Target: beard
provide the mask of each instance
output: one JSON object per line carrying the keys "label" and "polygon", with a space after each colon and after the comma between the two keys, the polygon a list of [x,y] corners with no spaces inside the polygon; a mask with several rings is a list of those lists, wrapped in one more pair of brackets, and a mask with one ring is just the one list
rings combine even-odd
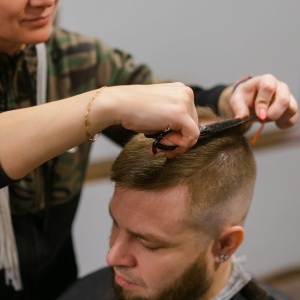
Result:
{"label": "beard", "polygon": [[[211,286],[212,282],[212,278],[209,278],[207,270],[207,264],[203,254],[197,259],[177,278],[168,286],[167,286],[160,292],[156,295],[151,296],[147,297],[137,296],[132,296],[128,295],[128,292],[113,281],[114,288],[115,294],[118,300],[197,300],[202,298],[207,292]],[[115,272],[112,270],[113,274]]]}

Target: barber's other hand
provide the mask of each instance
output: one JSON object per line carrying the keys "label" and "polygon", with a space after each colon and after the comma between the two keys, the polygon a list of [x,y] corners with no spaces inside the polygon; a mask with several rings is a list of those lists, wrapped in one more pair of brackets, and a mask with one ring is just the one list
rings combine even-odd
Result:
{"label": "barber's other hand", "polygon": [[238,84],[231,96],[229,102],[231,108],[236,118],[237,117],[248,117],[252,111],[263,121],[275,121],[279,128],[286,128],[294,125],[298,121],[299,115],[297,102],[291,93],[287,84],[276,79],[273,75],[268,74],[266,75],[256,76]]}
{"label": "barber's other hand", "polygon": [[194,95],[192,90],[182,83],[169,83],[145,85],[133,85],[115,86],[104,90],[102,97],[104,97],[113,104],[110,116],[114,118],[107,123],[119,124],[128,129],[147,134],[163,131],[168,128],[175,130],[161,142],[178,146],[174,151],[164,152],[169,158],[178,153],[182,153],[195,144],[199,135],[198,123],[198,118],[194,103]]}

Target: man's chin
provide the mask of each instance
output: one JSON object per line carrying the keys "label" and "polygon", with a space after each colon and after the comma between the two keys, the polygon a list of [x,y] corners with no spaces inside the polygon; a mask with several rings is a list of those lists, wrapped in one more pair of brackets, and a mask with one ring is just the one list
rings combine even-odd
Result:
{"label": "man's chin", "polygon": [[114,291],[116,296],[118,300],[148,300],[152,298],[141,296],[143,295],[139,295],[137,291],[129,290],[123,288],[116,283],[114,281],[113,287],[114,285]]}
{"label": "man's chin", "polygon": [[[210,288],[212,283],[212,278],[208,277],[207,266],[205,256],[201,253],[181,274],[178,278],[174,278],[172,282],[168,286],[162,287],[162,291],[157,291],[157,294],[153,295],[149,295],[142,294],[144,289],[140,288],[128,289],[124,288],[116,283],[113,275],[113,283],[115,294],[119,300],[153,300],[186,299],[202,299],[206,295]],[[146,288],[144,292],[147,292]]]}

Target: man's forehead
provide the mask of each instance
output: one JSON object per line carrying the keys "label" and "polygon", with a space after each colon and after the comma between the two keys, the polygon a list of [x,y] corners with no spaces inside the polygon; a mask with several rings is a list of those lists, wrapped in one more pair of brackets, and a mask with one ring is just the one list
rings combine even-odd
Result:
{"label": "man's forehead", "polygon": [[179,187],[157,191],[143,191],[116,186],[113,196],[110,202],[110,211],[114,219],[119,222],[126,221],[128,226],[131,224],[136,226],[143,225],[151,227],[160,228],[170,232],[170,233],[176,230],[186,230],[187,225],[186,221],[189,198],[187,188]]}
{"label": "man's forehead", "polygon": [[124,206],[124,208],[134,206],[143,210],[147,208],[153,212],[162,213],[162,214],[166,211],[171,211],[174,207],[174,211],[178,217],[184,215],[190,202],[190,198],[187,187],[183,185],[164,189],[156,190],[143,190],[124,187],[116,185],[113,196],[111,200],[111,204],[116,203],[119,205]]}

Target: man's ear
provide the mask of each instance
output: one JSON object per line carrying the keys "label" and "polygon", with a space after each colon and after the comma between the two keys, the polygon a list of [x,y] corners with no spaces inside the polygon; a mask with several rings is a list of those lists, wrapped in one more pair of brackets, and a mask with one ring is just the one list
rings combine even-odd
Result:
{"label": "man's ear", "polygon": [[244,230],[242,226],[236,225],[237,226],[232,226],[227,228],[219,235],[215,241],[214,250],[214,254],[216,262],[223,262],[227,260],[232,254],[234,254],[242,242],[244,238]]}

